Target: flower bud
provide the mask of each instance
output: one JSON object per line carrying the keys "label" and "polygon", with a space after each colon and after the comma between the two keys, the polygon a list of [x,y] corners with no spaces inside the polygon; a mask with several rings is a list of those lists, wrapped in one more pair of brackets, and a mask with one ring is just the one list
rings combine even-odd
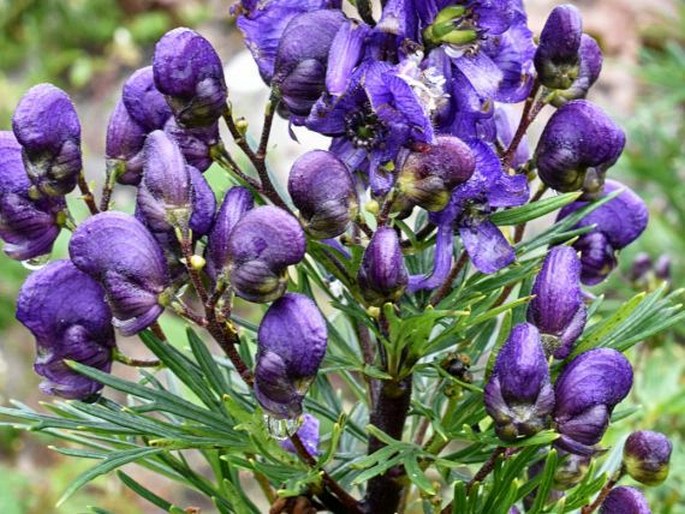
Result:
{"label": "flower bud", "polygon": [[553,355],[559,359],[564,359],[570,354],[573,344],[582,333],[586,320],[586,309],[580,284],[581,263],[574,249],[567,246],[558,246],[551,249],[546,258],[533,286],[532,293],[535,297],[530,302],[526,318],[540,330],[543,344],[548,355]]}
{"label": "flower bud", "polygon": [[588,351],[574,358],[564,369],[555,384],[556,404],[553,415],[557,431],[562,435],[554,444],[565,451],[581,455],[590,455],[595,452],[593,446],[599,442],[608,426],[611,414],[615,406],[626,397],[632,386],[633,374],[629,361],[619,352],[605,347]]}
{"label": "flower bud", "polygon": [[599,514],[651,514],[652,512],[643,494],[638,490],[632,487],[620,486],[612,489],[602,504],[599,510]]}
{"label": "flower bud", "polygon": [[548,425],[555,400],[551,384],[548,366],[537,329],[531,324],[523,323],[514,327],[509,337],[498,354],[492,374],[484,390],[484,399],[486,411],[495,420],[495,431],[499,438],[505,441],[514,441],[519,438],[531,436],[542,430]]}
{"label": "flower bud", "polygon": [[399,239],[394,230],[388,227],[381,227],[374,233],[368,246],[365,250],[357,278],[362,296],[367,303],[374,306],[380,306],[386,302],[396,302],[403,295],[408,283],[408,275],[401,250]]}
{"label": "flower bud", "polygon": [[157,89],[154,82],[152,66],[148,66],[135,71],[126,82],[123,88],[122,100],[131,118],[147,133],[162,129],[169,118],[173,116],[170,108],[164,96]]}
{"label": "flower bud", "polygon": [[628,474],[637,481],[649,486],[659,485],[665,480],[669,472],[669,464],[672,451],[672,444],[664,434],[652,431],[638,431],[632,433],[626,441],[623,451],[623,463]]}
{"label": "flower bud", "polygon": [[540,179],[548,186],[558,191],[567,192],[583,189],[590,193],[598,193],[603,185],[606,172],[617,160],[621,154],[625,143],[625,134],[606,114],[601,108],[585,100],[575,100],[560,107],[552,116],[545,127],[539,141],[535,155],[536,162]]}
{"label": "flower bud", "polygon": [[[315,456],[319,455],[319,451],[318,447],[320,438],[319,429],[320,424],[317,418],[309,414],[304,414],[302,417],[302,423],[297,432],[297,434],[310,455]],[[296,454],[297,451],[289,438],[279,443],[281,447],[288,451]]]}
{"label": "flower bud", "polygon": [[125,336],[136,334],[156,321],[163,311],[163,294],[170,282],[162,251],[151,234],[144,225],[132,216],[120,212],[108,211],[90,217],[79,226],[72,236],[69,246],[69,253],[75,266],[101,283],[105,291],[106,297],[114,316],[113,322]]}
{"label": "flower bud", "polygon": [[556,107],[560,107],[567,102],[572,100],[585,98],[590,88],[597,80],[601,72],[603,61],[603,56],[600,48],[597,42],[589,35],[583,33],[579,50],[579,64],[577,76],[569,88],[564,90],[556,90],[550,97],[550,103]]}
{"label": "flower bud", "polygon": [[545,86],[551,89],[566,89],[570,87],[578,74],[579,60],[579,51],[582,33],[582,17],[576,6],[565,4],[554,8],[551,12],[540,35],[539,44],[534,57],[534,62],[538,75],[538,80]]}
{"label": "flower bud", "polygon": [[[258,333],[258,350],[256,362],[254,391],[258,402],[267,413],[276,418],[293,418],[302,414],[302,401],[317,372],[326,351],[327,339],[326,322],[315,303],[303,294],[288,293],[270,306],[261,322]],[[258,208],[250,212],[259,212]]]}
{"label": "flower bud", "polygon": [[449,202],[452,190],[469,179],[475,170],[475,159],[473,153],[467,145],[458,138],[451,136],[438,136],[434,145],[427,146],[424,151],[412,152],[404,162],[398,176],[397,186],[401,195],[412,204],[416,204],[429,211],[438,211],[444,209]]}
{"label": "flower bud", "polygon": [[115,107],[111,115],[108,126],[106,138],[106,152],[107,166],[111,173],[117,173],[117,182],[128,185],[138,185],[142,177],[144,160],[143,150],[146,134],[146,130],[131,117],[122,100],[120,100]]}
{"label": "flower bud", "polygon": [[33,87],[23,96],[16,108],[12,121],[14,133],[23,150],[23,155],[26,171],[32,183],[43,196],[61,196],[68,193],[74,189],[82,168],[81,153],[81,129],[79,120],[73,104],[65,92],[51,84],[44,83]]}
{"label": "flower bud", "polygon": [[190,179],[192,213],[189,221],[189,225],[193,235],[197,238],[208,234],[212,227],[216,210],[216,200],[213,190],[202,173],[192,166],[187,166]]}
{"label": "flower bud", "polygon": [[108,373],[111,368],[115,338],[111,320],[111,312],[104,300],[104,292],[101,286],[89,276],[81,272],[69,260],[58,260],[50,263],[45,267],[31,274],[21,288],[17,301],[17,319],[29,329],[36,339],[37,353],[34,369],[43,379],[40,387],[43,392],[69,399],[87,400],[103,388],[103,384],[74,371],[65,364],[63,360],[73,360]]}
{"label": "flower bud", "polygon": [[158,90],[164,95],[179,124],[185,127],[207,126],[212,124],[223,114],[227,97],[227,91],[222,64],[215,50],[207,40],[196,32],[187,28],[177,28],[166,33],[156,45],[153,61],[154,83]]}
{"label": "flower bud", "polygon": [[205,172],[210,167],[213,162],[211,155],[211,148],[220,142],[218,122],[203,127],[187,128],[179,126],[175,118],[170,117],[163,129],[167,135],[177,143],[187,163],[201,172]]}
{"label": "flower bud", "polygon": [[315,150],[306,153],[297,159],[291,169],[288,181],[288,190],[305,223],[305,230],[316,239],[326,239],[338,236],[346,230],[350,222],[358,214],[358,200],[354,181],[345,164],[329,151]]}
{"label": "flower bud", "polygon": [[279,207],[265,206],[248,211],[235,225],[228,239],[228,249],[231,283],[237,295],[249,301],[264,303],[272,301],[282,296],[287,286],[287,266],[298,263],[304,258],[306,242],[304,233],[298,221],[291,215]]}

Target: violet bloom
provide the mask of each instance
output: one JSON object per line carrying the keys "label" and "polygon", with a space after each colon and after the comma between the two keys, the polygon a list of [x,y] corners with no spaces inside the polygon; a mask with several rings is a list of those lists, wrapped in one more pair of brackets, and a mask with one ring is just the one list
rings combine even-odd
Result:
{"label": "violet bloom", "polygon": [[[317,418],[309,414],[304,414],[302,417],[302,423],[297,432],[297,434],[310,455],[315,456],[319,456],[319,450],[318,448],[320,436],[319,429],[320,423]],[[290,452],[296,454],[297,452],[289,438],[279,443],[281,447]]]}
{"label": "violet bloom", "polygon": [[573,344],[581,334],[585,325],[587,313],[580,284],[581,262],[573,248],[566,246],[558,246],[551,249],[544,261],[542,268],[536,279],[531,292],[536,296],[529,304],[527,315],[528,321],[532,323],[540,330],[546,353],[560,359],[564,359],[570,354]]}
{"label": "violet bloom", "polygon": [[207,126],[192,128],[185,128],[180,126],[175,118],[171,117],[164,126],[164,130],[178,145],[188,165],[192,166],[201,172],[205,172],[210,167],[213,162],[212,153],[212,149],[221,143],[218,125],[218,121],[212,124]]}
{"label": "violet bloom", "polygon": [[587,34],[582,34],[579,52],[579,63],[577,75],[569,88],[562,90],[557,90],[552,93],[550,97],[550,103],[556,107],[560,107],[567,102],[572,100],[585,98],[589,90],[599,77],[602,68],[603,60],[603,56],[597,41]]}
{"label": "violet bloom", "polygon": [[305,230],[313,237],[317,239],[333,238],[343,233],[358,213],[358,201],[355,182],[345,164],[332,153],[321,150],[314,150],[304,154],[297,159],[291,168],[288,180],[288,191],[304,222]]}
{"label": "violet bloom", "polygon": [[535,157],[540,179],[548,186],[558,191],[567,192],[582,189],[589,193],[595,194],[600,192],[608,169],[617,161],[623,150],[625,143],[625,135],[621,128],[614,123],[600,107],[585,100],[575,100],[565,104],[554,113],[545,127],[536,148]]}
{"label": "violet bloom", "polygon": [[638,490],[632,487],[620,486],[612,489],[602,504],[599,510],[599,514],[651,514],[652,512],[643,494]]}
{"label": "violet bloom", "polygon": [[193,30],[186,28],[176,28],[166,33],[156,44],[153,62],[154,82],[158,90],[164,95],[179,124],[185,127],[195,127],[211,125],[221,116],[225,108],[227,93],[222,64],[212,45],[203,37]]}
{"label": "violet bloom", "polygon": [[106,161],[109,174],[115,174],[116,180],[120,183],[130,185],[139,185],[142,176],[144,160],[143,149],[147,133],[144,128],[133,119],[122,100],[119,100],[112,113],[108,125],[106,137]]}
{"label": "violet bloom", "polygon": [[81,129],[79,120],[73,104],[65,92],[51,84],[43,83],[30,88],[18,103],[12,119],[13,131],[22,148],[26,172],[40,194],[48,196],[61,196],[73,191],[82,168],[81,151]]}
{"label": "violet bloom", "polygon": [[628,474],[637,481],[649,486],[660,485],[668,476],[670,459],[672,451],[672,444],[663,433],[645,430],[634,432],[627,438],[623,451],[623,463]]}
{"label": "violet bloom", "polygon": [[540,35],[538,47],[535,54],[534,61],[539,81],[545,86],[552,89],[566,89],[570,87],[578,74],[579,58],[579,52],[582,34],[582,18],[580,12],[574,5],[564,4],[554,8],[549,15]]}
{"label": "violet bloom", "polygon": [[306,242],[304,233],[298,221],[291,215],[282,209],[274,206],[264,206],[249,211],[237,222],[230,234],[228,241],[228,261],[224,266],[230,266],[230,275],[231,283],[237,295],[249,301],[264,303],[272,301],[282,296],[287,288],[287,266],[299,263],[304,258]]}
{"label": "violet bloom", "polygon": [[58,260],[50,263],[45,267],[31,274],[21,288],[17,301],[17,319],[29,329],[36,339],[37,353],[34,369],[43,379],[40,387],[43,392],[69,399],[90,400],[104,385],[74,371],[65,364],[64,360],[72,360],[106,372],[111,369],[115,344],[114,330],[111,324],[112,313],[104,300],[104,292],[101,286],[88,275],[80,271],[68,260]]}
{"label": "violet bloom", "polygon": [[631,366],[627,359],[618,351],[606,348],[597,348],[584,353],[573,359],[564,369],[555,384],[556,405],[553,416],[557,431],[562,436],[555,441],[555,445],[568,452],[583,455],[592,455],[595,451],[594,446],[600,441],[608,426],[611,414],[615,406],[626,397],[632,385],[633,375]]}
{"label": "violet bloom", "polygon": [[167,121],[173,114],[164,96],[155,86],[153,69],[151,65],[138,70],[131,75],[123,86],[122,100],[131,118],[147,133],[162,129]]}
{"label": "violet bloom", "polygon": [[495,431],[499,438],[505,441],[514,441],[519,438],[532,436],[549,425],[551,412],[554,407],[555,400],[550,378],[548,366],[537,329],[532,324],[522,323],[514,327],[509,337],[498,353],[493,372],[484,389],[484,399],[486,411],[495,420]]}
{"label": "violet bloom", "polygon": [[69,246],[69,253],[74,264],[81,270],[100,282],[104,288],[107,300],[112,310],[114,323],[123,335],[129,336],[137,333],[154,323],[164,310],[166,289],[169,285],[169,277],[162,251],[153,237],[144,225],[132,216],[120,212],[108,211],[89,218],[80,225],[72,236]]}
{"label": "violet bloom", "polygon": [[289,293],[273,303],[264,315],[258,331],[258,351],[256,360],[254,392],[258,402],[269,415],[276,418],[294,418],[302,414],[302,401],[310,385],[313,381],[326,351],[327,341],[326,322],[315,303],[309,298],[301,294]]}
{"label": "violet bloom", "polygon": [[[622,249],[637,239],[647,226],[649,214],[647,207],[641,198],[629,188],[616,181],[608,180],[604,188],[604,196],[620,189],[625,189],[619,195],[584,217],[574,228],[595,226],[593,231],[583,235],[572,245],[581,254],[581,280],[584,284],[593,285],[602,282],[617,265],[615,253]],[[558,215],[558,220],[562,219],[588,204],[583,201],[577,201],[563,208]]]}
{"label": "violet bloom", "polygon": [[408,283],[408,276],[398,237],[394,229],[387,227],[381,227],[376,230],[364,253],[357,278],[361,293],[367,303],[371,305],[379,306],[387,302],[397,302],[404,292]]}
{"label": "violet bloom", "polygon": [[30,197],[31,183],[26,173],[22,156],[22,148],[11,131],[0,131],[0,237],[4,242],[4,251],[11,259],[22,260],[34,259],[50,253],[55,240],[60,233],[63,214],[66,204],[62,196],[43,197],[35,200]]}

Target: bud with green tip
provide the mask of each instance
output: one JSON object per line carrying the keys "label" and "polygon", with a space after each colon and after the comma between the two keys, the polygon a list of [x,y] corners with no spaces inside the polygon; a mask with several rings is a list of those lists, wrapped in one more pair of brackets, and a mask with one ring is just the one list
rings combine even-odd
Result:
{"label": "bud with green tip", "polygon": [[638,431],[631,434],[626,441],[623,452],[623,463],[628,474],[637,481],[650,486],[658,485],[665,480],[669,472],[669,464],[672,451],[672,444],[664,434],[652,431]]}

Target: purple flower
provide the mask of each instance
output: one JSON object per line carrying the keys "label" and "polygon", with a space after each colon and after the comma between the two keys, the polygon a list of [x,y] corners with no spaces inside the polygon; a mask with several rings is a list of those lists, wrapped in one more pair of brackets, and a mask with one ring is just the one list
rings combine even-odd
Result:
{"label": "purple flower", "polygon": [[219,133],[218,122],[212,124],[207,126],[192,128],[185,128],[180,126],[174,117],[170,117],[163,129],[178,145],[188,165],[192,166],[201,172],[205,172],[210,167],[213,162],[211,152],[213,147],[219,145],[221,141]]}
{"label": "purple flower", "polygon": [[548,366],[537,329],[531,324],[523,323],[514,327],[509,337],[498,353],[493,372],[484,389],[484,400],[487,413],[495,420],[495,431],[500,439],[507,441],[513,441],[521,437],[531,436],[548,426],[555,400],[550,378]]}
{"label": "purple flower", "polygon": [[152,66],[148,66],[138,70],[131,75],[123,86],[122,101],[131,118],[147,133],[162,129],[167,121],[173,114],[164,96],[156,87],[154,81],[154,75]]}
{"label": "purple flower", "polygon": [[154,82],[158,90],[164,95],[179,124],[185,127],[195,127],[211,125],[221,116],[225,108],[227,93],[222,64],[212,45],[203,37],[193,30],[186,28],[176,28],[166,33],[156,45],[153,61]]}
{"label": "purple flower", "polygon": [[109,121],[106,138],[106,156],[109,173],[115,173],[119,183],[130,185],[139,185],[142,176],[144,160],[143,150],[146,134],[146,130],[132,118],[123,101],[119,100],[112,113]]}
{"label": "purple flower", "polygon": [[379,306],[387,302],[397,302],[404,292],[408,283],[408,276],[401,250],[398,236],[392,228],[386,227],[381,227],[374,233],[369,244],[364,253],[357,278],[361,293],[365,301],[371,305]]}
{"label": "purple flower", "polygon": [[[572,245],[581,255],[581,280],[584,284],[591,285],[597,284],[604,280],[617,265],[615,252],[630,244],[643,232],[647,225],[649,214],[648,209],[640,197],[627,187],[616,181],[608,180],[604,187],[604,196],[620,189],[626,190],[582,219],[574,228],[595,226],[593,231],[583,235]],[[584,201],[577,201],[563,208],[558,215],[558,220],[566,217],[588,204]]]}
{"label": "purple flower", "polygon": [[574,100],[563,105],[551,117],[541,135],[535,154],[535,158],[540,179],[548,186],[558,191],[567,192],[582,189],[593,194],[601,191],[606,172],[618,159],[622,152],[625,142],[625,134],[606,114],[601,108],[585,100]]}
{"label": "purple flower", "polygon": [[0,131],[0,238],[5,242],[4,251],[11,259],[24,260],[36,258],[51,252],[53,244],[60,232],[62,212],[66,207],[64,198],[60,196],[43,197],[35,200],[30,197],[31,183],[26,173],[22,157],[22,148],[10,131]]}
{"label": "purple flower", "polygon": [[170,223],[174,224],[177,217],[185,216],[186,224],[189,218],[191,194],[190,175],[184,158],[176,142],[168,137],[163,131],[157,130],[147,136],[144,149],[145,157],[143,184],[145,188],[157,201],[161,203]]}
{"label": "purple flower", "polygon": [[590,455],[594,453],[594,445],[600,441],[609,423],[611,414],[615,406],[626,397],[632,385],[633,373],[629,362],[620,352],[605,347],[588,351],[574,358],[564,369],[555,384],[556,405],[553,416],[557,431],[562,435],[554,444],[567,452],[583,455]]}
{"label": "purple flower", "polygon": [[579,52],[579,63],[577,75],[568,89],[554,91],[550,97],[550,103],[556,107],[560,107],[567,102],[572,100],[585,98],[590,88],[597,80],[601,71],[603,62],[603,56],[597,41],[587,34],[582,34]]}
{"label": "purple flower", "polygon": [[599,511],[600,514],[651,514],[652,512],[643,494],[638,490],[631,487],[622,486],[613,488],[602,504]]}
{"label": "purple flower", "polygon": [[79,120],[73,104],[65,92],[51,84],[44,83],[32,87],[20,100],[14,113],[12,122],[14,134],[22,147],[26,171],[31,181],[40,193],[47,196],[61,196],[73,190],[82,169],[81,152],[81,129]]}
{"label": "purple flower", "polygon": [[582,18],[580,12],[574,5],[564,4],[554,8],[550,14],[540,35],[539,44],[535,54],[534,61],[540,82],[545,86],[552,89],[566,89],[570,87],[578,74],[579,58],[579,52],[582,34]]}
{"label": "purple flower", "polygon": [[216,199],[214,193],[204,175],[198,170],[191,166],[187,167],[190,178],[191,200],[192,211],[189,223],[190,228],[194,237],[197,238],[209,234],[214,222],[214,218],[216,211]]}
{"label": "purple flower", "polygon": [[356,217],[358,210],[358,201],[355,183],[347,167],[332,153],[321,150],[314,150],[304,154],[297,159],[291,168],[288,180],[288,190],[295,205],[299,210],[307,232],[314,238],[325,239],[336,237],[346,230],[351,220]]}
{"label": "purple flower", "polygon": [[124,336],[133,335],[154,323],[163,311],[164,296],[165,290],[169,284],[169,277],[162,251],[151,234],[143,224],[130,215],[119,212],[108,211],[89,218],[79,226],[72,236],[69,246],[69,253],[74,264],[81,270],[100,282],[105,290],[106,297],[114,317],[113,322]]}
{"label": "purple flower", "polygon": [[228,238],[228,252],[231,284],[237,295],[249,301],[264,303],[272,301],[282,296],[287,288],[287,267],[299,262],[304,258],[306,241],[304,233],[298,221],[291,215],[279,207],[265,206],[248,211],[235,225]]}
{"label": "purple flower", "polygon": [[273,303],[264,316],[258,330],[258,350],[256,362],[254,391],[258,402],[267,413],[276,418],[294,418],[302,414],[302,401],[317,372],[326,351],[327,339],[326,322],[315,303],[307,297],[300,294],[289,293]]}
{"label": "purple flower", "polygon": [[[319,450],[318,448],[320,436],[319,431],[319,420],[315,417],[309,414],[304,414],[302,417],[302,423],[300,427],[297,431],[297,434],[310,455],[315,456],[319,455]],[[296,454],[297,452],[289,438],[279,443],[281,447],[290,452]]]}
{"label": "purple flower", "polygon": [[42,392],[70,399],[90,400],[104,385],[73,371],[63,360],[72,360],[109,373],[111,368],[115,343],[114,331],[111,322],[112,314],[104,299],[104,291],[96,281],[80,271],[68,260],[53,261],[42,269],[31,274],[21,288],[17,301],[17,319],[29,329],[36,339],[37,353],[34,370],[44,378],[40,386]]}
{"label": "purple flower", "polygon": [[637,481],[649,486],[659,485],[668,477],[670,459],[672,451],[672,444],[663,433],[651,431],[638,431],[632,433],[626,441],[623,451],[623,463],[628,474]]}
{"label": "purple flower", "polygon": [[564,359],[570,354],[573,344],[581,334],[584,328],[587,314],[580,283],[581,263],[574,249],[567,246],[558,246],[551,249],[546,258],[533,286],[532,292],[535,296],[529,305],[527,319],[540,330],[546,353],[560,359]]}

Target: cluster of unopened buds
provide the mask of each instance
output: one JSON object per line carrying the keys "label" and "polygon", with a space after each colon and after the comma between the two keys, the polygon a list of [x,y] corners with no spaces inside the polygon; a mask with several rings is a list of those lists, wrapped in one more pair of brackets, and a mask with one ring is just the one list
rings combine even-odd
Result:
{"label": "cluster of unopened buds", "polygon": [[[340,0],[242,0],[232,10],[265,83],[272,89],[259,148],[250,147],[243,120],[234,118],[220,58],[207,40],[187,27],[170,31],[157,43],[152,65],[132,73],[110,118],[106,144],[106,176],[98,206],[82,171],[81,126],[69,96],[51,84],[36,85],[18,102],[11,131],[0,132],[0,235],[10,258],[43,266],[28,277],[18,297],[17,318],[35,335],[38,351],[34,370],[43,377],[42,391],[66,398],[96,401],[103,385],[71,369],[70,360],[107,372],[120,356],[114,330],[127,337],[149,328],[159,334],[158,318],[166,309],[207,329],[229,355],[265,413],[274,419],[299,420],[302,441],[309,455],[317,455],[318,419],[303,412],[303,400],[324,358],[328,342],[327,323],[314,298],[293,290],[289,267],[302,263],[312,244],[338,268],[358,267],[342,286],[383,327],[383,309],[415,295],[430,295],[434,306],[444,299],[467,258],[479,274],[493,274],[514,263],[524,227],[510,238],[490,218],[494,213],[540,199],[547,190],[580,193],[557,214],[559,222],[603,197],[606,201],[571,226],[581,234],[568,245],[551,246],[534,283],[526,321],[513,327],[488,376],[476,375],[484,384],[484,405],[502,442],[514,443],[551,428],[559,435],[552,445],[563,457],[551,495],[559,495],[582,480],[608,426],[614,407],[628,395],[634,378],[630,363],[618,350],[603,348],[574,351],[587,322],[586,294],[581,286],[602,283],[617,265],[617,253],[640,236],[648,221],[647,207],[633,191],[605,175],[624,149],[624,133],[601,108],[584,98],[601,70],[602,55],[596,40],[583,32],[579,10],[567,4],[553,9],[536,44],[520,1],[387,0],[377,23],[363,1],[357,1],[361,20],[343,12]],[[271,182],[264,162],[273,114],[285,117],[296,131],[300,126],[332,138],[330,148],[309,151],[294,161],[287,180],[288,199]],[[671,445],[658,434],[638,431],[626,442],[624,471],[645,484],[659,483],[666,475]],[[259,326],[254,370],[243,367],[235,349],[241,338],[230,317],[234,297],[268,306]],[[650,512],[638,490],[619,486],[606,492],[602,513]],[[227,169],[238,185],[223,193],[218,203],[203,173],[214,163]],[[255,168],[258,178],[244,172],[222,142],[218,126],[222,120]],[[118,184],[136,188],[135,214],[110,210],[112,189]],[[382,495],[369,485],[366,512],[394,512],[400,495]],[[78,225],[69,212],[65,198],[78,185],[92,215]],[[531,154],[524,134],[544,108],[554,110]],[[63,228],[72,231],[68,258],[42,264]],[[434,234],[430,247],[431,269],[415,271],[405,259]],[[423,229],[404,241],[401,227],[409,217],[424,216]],[[394,386],[408,393],[397,409],[405,420],[412,386],[406,376]],[[200,316],[182,299],[189,283],[205,311]],[[525,102],[519,122],[508,105]],[[529,185],[537,176],[542,184],[532,200]],[[386,432],[382,413],[370,414]],[[381,385],[375,401],[385,401]]]}

